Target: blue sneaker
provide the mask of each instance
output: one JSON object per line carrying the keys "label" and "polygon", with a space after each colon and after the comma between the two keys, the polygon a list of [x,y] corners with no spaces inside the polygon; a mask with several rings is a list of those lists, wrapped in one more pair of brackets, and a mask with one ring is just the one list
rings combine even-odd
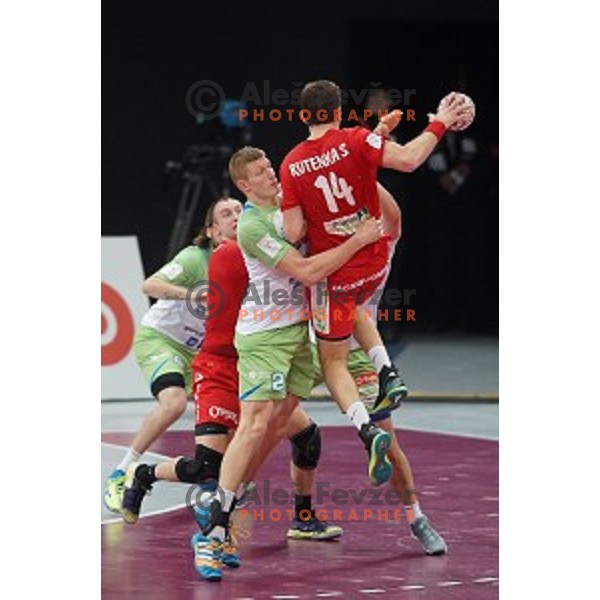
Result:
{"label": "blue sneaker", "polygon": [[241,563],[238,553],[238,549],[236,545],[229,535],[229,538],[223,543],[222,550],[221,560],[224,565],[230,568],[238,568]]}
{"label": "blue sneaker", "polygon": [[201,531],[203,531],[208,527],[210,518],[210,506],[214,497],[213,493],[217,488],[217,482],[211,482],[199,484],[198,489],[194,495],[195,499],[192,508],[194,517]]}
{"label": "blue sneaker", "polygon": [[126,476],[124,471],[116,468],[105,482],[105,486],[103,500],[106,507],[111,512],[120,514],[123,499],[125,480]]}
{"label": "blue sneaker", "polygon": [[200,577],[208,581],[220,581],[222,577],[221,564],[223,545],[218,539],[205,537],[200,531],[192,536],[190,542],[194,552],[194,568]]}

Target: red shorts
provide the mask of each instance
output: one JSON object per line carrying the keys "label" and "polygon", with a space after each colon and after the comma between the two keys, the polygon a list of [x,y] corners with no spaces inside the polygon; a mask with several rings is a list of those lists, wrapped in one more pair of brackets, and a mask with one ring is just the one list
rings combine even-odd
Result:
{"label": "red shorts", "polygon": [[[387,275],[387,265],[381,269],[367,276],[348,283],[343,283],[336,281],[324,280],[311,287],[310,302],[311,317],[316,336],[321,339],[334,341],[345,339],[352,335],[357,307],[361,307],[370,300],[377,289],[383,282]],[[368,310],[372,312],[373,306],[369,306]]]}
{"label": "red shorts", "polygon": [[229,429],[236,429],[239,421],[239,404],[237,358],[221,356],[200,351],[192,363],[193,381],[193,395],[195,403],[195,424],[214,423],[223,425]]}

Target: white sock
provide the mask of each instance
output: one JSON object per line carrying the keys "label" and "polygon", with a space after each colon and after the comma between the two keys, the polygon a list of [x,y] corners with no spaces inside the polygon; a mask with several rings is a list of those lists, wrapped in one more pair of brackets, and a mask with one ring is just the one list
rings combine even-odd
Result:
{"label": "white sock", "polygon": [[408,522],[412,524],[417,519],[423,516],[423,514],[420,508],[419,502],[415,502],[414,504],[409,505],[405,507],[407,516]]}
{"label": "white sock", "polygon": [[362,401],[356,401],[347,409],[346,413],[349,418],[359,431],[363,424],[367,424],[370,422],[370,418],[366,408]]}
{"label": "white sock", "polygon": [[391,362],[388,354],[386,348],[382,345],[378,345],[380,346],[375,346],[369,350],[368,355],[371,361],[374,365],[378,373],[382,370],[384,366],[391,367]]}
{"label": "white sock", "polygon": [[128,467],[132,462],[137,462],[141,458],[141,454],[137,452],[131,447],[130,447],[127,452],[125,456],[122,460],[117,466],[116,469],[121,469],[124,473]]}
{"label": "white sock", "polygon": [[224,495],[224,499],[222,507],[223,512],[231,512],[231,507],[236,496],[235,492],[226,489],[222,489],[223,495]]}
{"label": "white sock", "polygon": [[226,541],[225,540],[225,531],[224,527],[220,526],[217,526],[207,535],[211,538],[215,538],[222,542]]}
{"label": "white sock", "polygon": [[246,483],[241,483],[238,487],[235,495],[236,499],[238,499],[242,497],[246,489],[247,485]]}

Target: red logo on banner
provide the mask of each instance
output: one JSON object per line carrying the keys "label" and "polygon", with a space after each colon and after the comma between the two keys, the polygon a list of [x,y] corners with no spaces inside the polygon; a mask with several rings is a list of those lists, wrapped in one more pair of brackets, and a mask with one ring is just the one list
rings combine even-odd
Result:
{"label": "red logo on banner", "polygon": [[[103,366],[108,366],[119,362],[126,357],[129,352],[132,345],[134,334],[134,321],[130,310],[126,302],[116,289],[102,281],[101,288],[101,299],[102,303],[101,324],[101,331],[103,338],[109,328],[109,321],[116,321],[116,330],[108,342],[102,341],[101,362]],[[107,308],[109,312],[105,314]]]}

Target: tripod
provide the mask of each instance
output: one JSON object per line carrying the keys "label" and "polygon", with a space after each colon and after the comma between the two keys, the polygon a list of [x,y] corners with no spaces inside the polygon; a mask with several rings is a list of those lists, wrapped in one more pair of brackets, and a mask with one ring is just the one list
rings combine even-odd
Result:
{"label": "tripod", "polygon": [[206,173],[185,171],[183,175],[184,182],[179,202],[177,216],[173,227],[168,246],[167,257],[167,262],[171,260],[175,255],[186,243],[189,239],[190,235],[190,231],[197,212],[198,205],[204,189],[208,189],[211,197],[211,201],[217,199],[220,195],[215,185]]}

